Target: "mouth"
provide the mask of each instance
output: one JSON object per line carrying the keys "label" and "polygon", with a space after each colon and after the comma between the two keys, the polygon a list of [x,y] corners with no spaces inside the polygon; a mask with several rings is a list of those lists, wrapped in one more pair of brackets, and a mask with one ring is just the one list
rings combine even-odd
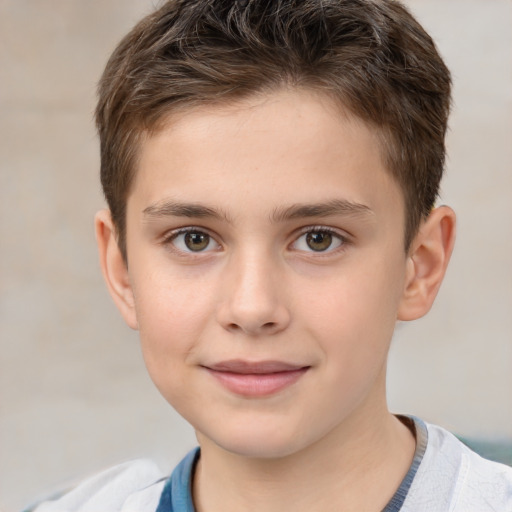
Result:
{"label": "mouth", "polygon": [[309,370],[310,366],[304,366],[278,361],[266,361],[252,362],[241,360],[230,360],[203,367],[225,388],[232,393],[246,397],[263,397],[275,394],[295,383]]}

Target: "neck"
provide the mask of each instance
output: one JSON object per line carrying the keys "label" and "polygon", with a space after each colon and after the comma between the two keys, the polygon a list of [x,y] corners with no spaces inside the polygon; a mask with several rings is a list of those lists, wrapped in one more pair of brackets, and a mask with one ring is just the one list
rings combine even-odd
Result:
{"label": "neck", "polygon": [[338,426],[318,442],[290,455],[274,459],[250,458],[228,452],[200,435],[201,455],[194,481],[194,501],[198,512],[231,512],[243,510],[249,512],[268,512],[291,510],[298,512],[360,510],[381,511],[391,498],[409,469],[414,454],[415,442],[411,432],[384,407],[379,413],[373,409],[371,416],[365,417],[364,411]]}

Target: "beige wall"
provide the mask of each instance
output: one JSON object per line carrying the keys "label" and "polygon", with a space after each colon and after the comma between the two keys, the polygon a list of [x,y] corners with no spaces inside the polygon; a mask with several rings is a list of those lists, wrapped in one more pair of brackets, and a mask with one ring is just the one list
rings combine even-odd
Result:
{"label": "beige wall", "polygon": [[[98,269],[92,227],[93,213],[103,205],[98,182],[98,149],[92,122],[95,83],[114,44],[139,16],[152,8],[153,0],[0,0],[0,467],[0,508],[14,509],[71,478],[130,457],[151,456],[170,468],[194,442],[193,434],[152,387],[141,362],[136,335],[125,327],[106,293]],[[443,186],[443,201],[454,206],[459,216],[459,234],[453,263],[435,308],[425,320],[399,327],[391,355],[389,384],[392,409],[416,414],[465,434],[489,437],[512,437],[512,9],[510,0],[411,0],[407,2],[435,37],[455,77],[455,106],[448,143],[449,150],[448,173]]]}

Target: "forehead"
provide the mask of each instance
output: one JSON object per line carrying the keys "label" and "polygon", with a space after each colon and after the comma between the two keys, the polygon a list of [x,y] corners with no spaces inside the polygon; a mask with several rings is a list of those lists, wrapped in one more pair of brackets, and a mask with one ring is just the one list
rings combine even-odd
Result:
{"label": "forehead", "polygon": [[200,107],[171,116],[160,128],[142,143],[137,173],[128,202],[128,208],[136,199],[138,209],[144,209],[168,197],[208,204],[213,201],[222,202],[224,208],[232,207],[241,211],[247,210],[251,198],[255,198],[264,207],[273,207],[300,202],[318,202],[340,198],[379,209],[391,204],[403,205],[402,195],[383,163],[379,138],[375,130],[342,108],[327,96],[299,90],[281,90],[270,94],[255,96],[235,103]]}

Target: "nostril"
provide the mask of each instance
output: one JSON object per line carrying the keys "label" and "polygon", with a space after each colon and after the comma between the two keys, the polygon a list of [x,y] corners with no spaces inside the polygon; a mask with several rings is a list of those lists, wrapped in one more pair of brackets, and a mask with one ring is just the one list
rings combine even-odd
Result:
{"label": "nostril", "polygon": [[274,322],[269,322],[262,324],[259,326],[248,326],[244,327],[236,323],[232,322],[227,325],[227,330],[234,332],[237,331],[244,331],[250,333],[255,333],[272,332],[278,328],[278,323]]}

